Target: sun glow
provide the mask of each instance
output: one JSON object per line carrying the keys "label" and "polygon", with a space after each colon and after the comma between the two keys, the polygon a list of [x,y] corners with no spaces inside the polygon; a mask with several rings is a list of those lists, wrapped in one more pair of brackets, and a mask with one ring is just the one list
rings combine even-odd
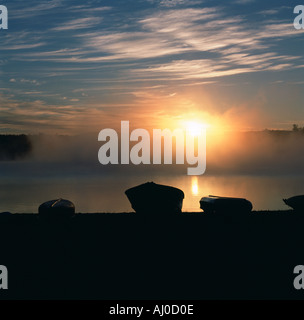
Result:
{"label": "sun glow", "polygon": [[193,136],[196,137],[202,134],[203,128],[204,130],[208,127],[206,126],[208,125],[194,121],[189,121],[185,123],[185,126],[188,133]]}

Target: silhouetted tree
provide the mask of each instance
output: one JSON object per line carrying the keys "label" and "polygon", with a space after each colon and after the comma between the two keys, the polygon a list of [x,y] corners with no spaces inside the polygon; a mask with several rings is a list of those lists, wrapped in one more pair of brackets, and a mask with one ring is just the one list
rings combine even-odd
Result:
{"label": "silhouetted tree", "polygon": [[0,135],[0,160],[15,160],[20,158],[24,158],[26,156],[31,152],[32,148],[31,142],[30,142],[29,138],[25,135]]}
{"label": "silhouetted tree", "polygon": [[300,128],[299,127],[297,124],[293,124],[293,128],[292,131],[294,132],[298,132]]}

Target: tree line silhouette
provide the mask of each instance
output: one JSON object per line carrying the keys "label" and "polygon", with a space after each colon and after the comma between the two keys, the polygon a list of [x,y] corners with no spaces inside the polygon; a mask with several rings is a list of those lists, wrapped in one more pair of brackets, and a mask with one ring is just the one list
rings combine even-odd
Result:
{"label": "tree line silhouette", "polygon": [[304,133],[304,127],[299,127],[299,125],[295,124],[293,124],[293,126],[292,131],[295,132]]}
{"label": "tree line silhouette", "polygon": [[32,149],[32,145],[30,140],[28,136],[24,134],[20,134],[22,135],[0,135],[0,160],[14,160],[21,159],[29,155]]}

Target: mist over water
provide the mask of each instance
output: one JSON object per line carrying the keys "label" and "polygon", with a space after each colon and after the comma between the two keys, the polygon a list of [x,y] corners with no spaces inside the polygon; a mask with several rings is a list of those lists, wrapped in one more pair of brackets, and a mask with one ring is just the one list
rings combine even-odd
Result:
{"label": "mist over water", "polygon": [[210,194],[224,196],[245,197],[252,202],[255,210],[265,210],[288,209],[281,199],[304,193],[304,135],[299,133],[285,132],[250,132],[252,133],[209,134],[207,138],[207,169],[205,174],[201,176],[187,176],[187,162],[183,165],[111,165],[103,166],[98,161],[98,151],[101,145],[97,140],[97,135],[85,135],[76,137],[62,136],[31,136],[32,152],[26,159],[18,161],[0,161],[1,178],[0,185],[0,211],[10,211],[16,213],[28,213],[37,212],[39,206],[42,202],[60,197],[68,199],[75,203],[77,212],[131,212],[132,209],[124,193],[127,188],[149,181],[175,186],[181,189],[185,192],[183,211],[200,211],[199,204],[199,198]]}
{"label": "mist over water", "polygon": [[[206,146],[207,152],[207,169],[206,173],[213,175],[221,174],[272,175],[304,174],[304,133],[300,133],[288,131],[260,131],[262,132],[226,133],[208,133]],[[46,164],[46,168],[54,166],[59,170],[67,170],[67,166],[72,171],[79,172],[85,170],[103,174],[119,170],[125,173],[132,171],[135,173],[147,170],[155,172],[160,171],[165,167],[166,172],[183,174],[188,166],[186,159],[184,165],[174,165],[175,150],[173,150],[173,165],[153,165],[149,166],[143,165],[110,165],[104,166],[99,163],[98,158],[98,151],[103,143],[97,140],[98,133],[94,134],[86,134],[78,136],[50,136],[46,135],[36,136],[30,136],[32,147],[32,151],[27,159],[27,163],[32,162],[34,166],[39,162],[42,166]],[[151,138],[151,164],[153,151],[152,146],[152,135]],[[130,145],[130,149],[137,143],[133,141]],[[119,152],[121,147],[119,144]]]}

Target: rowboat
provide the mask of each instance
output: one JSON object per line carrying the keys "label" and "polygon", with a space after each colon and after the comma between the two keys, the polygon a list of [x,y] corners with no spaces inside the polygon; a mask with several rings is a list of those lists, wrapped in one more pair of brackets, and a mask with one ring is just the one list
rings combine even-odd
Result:
{"label": "rowboat", "polygon": [[303,211],[304,213],[304,195],[297,195],[299,196],[294,196],[287,199],[283,199],[284,203],[294,209],[296,211]]}
{"label": "rowboat", "polygon": [[209,196],[201,198],[200,203],[200,207],[204,212],[209,213],[244,213],[250,213],[253,207],[251,202],[246,199],[242,198],[225,197],[209,195]]}
{"label": "rowboat", "polygon": [[55,218],[67,218],[72,217],[75,213],[75,207],[73,203],[71,201],[59,198],[60,199],[52,200],[43,203],[39,206],[38,211],[40,217]]}
{"label": "rowboat", "polygon": [[143,184],[136,186],[125,191],[127,197],[136,213],[150,213],[154,215],[160,213],[170,214],[171,213],[181,213],[184,196],[184,192],[177,188],[169,186],[153,183],[155,182],[148,182]]}

